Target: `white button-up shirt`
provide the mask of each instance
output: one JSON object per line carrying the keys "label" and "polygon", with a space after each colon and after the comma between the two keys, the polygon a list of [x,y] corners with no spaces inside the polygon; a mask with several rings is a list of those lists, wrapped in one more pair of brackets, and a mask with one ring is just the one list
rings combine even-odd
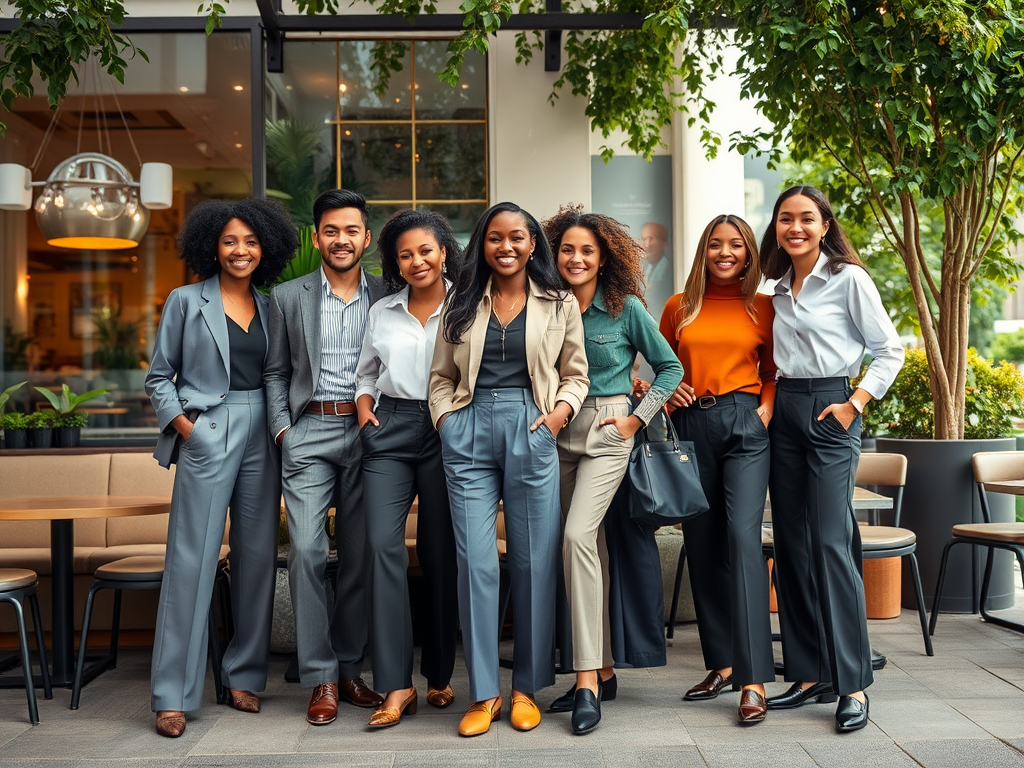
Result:
{"label": "white button-up shirt", "polygon": [[904,352],[895,328],[882,303],[877,289],[865,270],[855,265],[847,265],[836,274],[829,273],[827,255],[821,254],[796,297],[791,292],[793,277],[792,267],[776,284],[773,305],[776,313],[774,325],[774,357],[781,377],[799,378],[854,377],[860,373],[865,350],[873,357],[859,386],[876,398],[882,397],[894,380],[904,361]]}
{"label": "white button-up shirt", "polygon": [[321,357],[320,374],[313,396],[313,401],[351,401],[355,400],[357,362],[359,357],[369,308],[369,294],[365,276],[361,271],[360,285],[348,302],[334,293],[321,264],[322,287],[320,320],[321,324]]}
{"label": "white button-up shirt", "polygon": [[410,288],[406,287],[395,294],[379,300],[370,309],[357,370],[357,383],[356,398],[365,394],[373,396],[376,402],[382,393],[398,399],[427,400],[430,370],[443,302],[429,317],[425,326],[409,312],[408,304]]}

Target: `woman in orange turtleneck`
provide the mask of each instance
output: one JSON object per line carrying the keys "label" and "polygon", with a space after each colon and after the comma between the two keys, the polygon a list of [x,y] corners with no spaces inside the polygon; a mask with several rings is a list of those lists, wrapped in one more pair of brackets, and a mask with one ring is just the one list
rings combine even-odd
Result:
{"label": "woman in orange turtleneck", "polygon": [[769,475],[769,447],[767,426],[772,414],[775,392],[775,366],[772,355],[773,311],[771,297],[757,294],[760,277],[756,240],[749,226],[739,217],[724,215],[716,217],[704,230],[684,292],[668,299],[659,327],[682,361],[685,377],[668,404],[677,407],[671,417],[682,439],[694,441],[702,485],[710,505],[710,511],[683,524],[692,589],[707,677],[683,696],[687,702],[714,699],[722,689],[742,687],[739,709],[739,721],[746,724],[764,721],[767,710],[763,682],[774,680],[770,622],[768,575],[761,548],[761,525]]}

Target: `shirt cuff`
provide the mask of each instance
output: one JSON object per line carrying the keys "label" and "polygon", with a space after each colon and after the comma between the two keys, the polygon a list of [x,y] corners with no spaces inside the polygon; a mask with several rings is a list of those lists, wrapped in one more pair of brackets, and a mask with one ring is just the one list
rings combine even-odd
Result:
{"label": "shirt cuff", "polygon": [[641,401],[634,410],[632,414],[642,421],[647,426],[669,399],[672,393],[660,387],[651,386]]}

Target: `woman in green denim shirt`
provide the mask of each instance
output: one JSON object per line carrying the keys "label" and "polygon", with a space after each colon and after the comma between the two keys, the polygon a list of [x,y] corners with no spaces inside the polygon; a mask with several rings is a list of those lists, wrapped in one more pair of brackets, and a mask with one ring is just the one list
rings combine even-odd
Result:
{"label": "woman in green denim shirt", "polygon": [[[566,589],[572,620],[574,666],[577,673],[576,686],[552,705],[549,711],[572,711],[572,732],[579,734],[592,730],[600,721],[600,701],[613,699],[616,692],[608,614],[608,556],[602,521],[627,469],[633,435],[658,413],[682,378],[682,367],[642,302],[641,249],[621,224],[603,214],[583,213],[581,207],[567,207],[543,225],[561,272],[579,302],[582,314],[590,380],[589,394],[575,419],[558,435],[561,504],[564,521],[563,555]],[[632,389],[632,368],[639,351],[657,373],[649,390],[632,414],[628,396]]]}

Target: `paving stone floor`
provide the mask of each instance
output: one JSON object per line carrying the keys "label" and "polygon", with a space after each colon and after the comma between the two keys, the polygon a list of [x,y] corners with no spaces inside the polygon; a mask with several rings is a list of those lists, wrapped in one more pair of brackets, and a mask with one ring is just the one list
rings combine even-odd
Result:
{"label": "paving stone floor", "polygon": [[[101,676],[84,690],[79,711],[69,711],[70,691],[57,690],[53,700],[40,703],[42,725],[29,726],[23,690],[0,690],[0,768],[78,766],[178,768],[239,765],[248,768],[311,768],[341,766],[376,768],[473,766],[587,768],[774,766],[980,768],[1024,767],[1024,635],[981,623],[977,616],[941,615],[935,639],[935,657],[925,657],[916,613],[905,610],[901,619],[869,622],[872,644],[890,660],[871,688],[871,723],[860,733],[839,736],[833,732],[833,705],[811,705],[789,712],[773,712],[762,725],[744,728],[734,722],[738,694],[724,694],[712,702],[683,703],[680,694],[704,675],[695,625],[679,625],[666,668],[619,671],[619,697],[603,707],[604,720],[594,732],[581,738],[571,735],[568,715],[546,716],[538,729],[526,734],[513,731],[506,717],[483,736],[465,740],[457,735],[457,724],[468,701],[467,675],[460,655],[453,684],[457,699],[451,708],[437,711],[422,700],[419,713],[391,729],[367,733],[364,726],[369,712],[343,704],[338,720],[329,726],[311,727],[304,720],[308,693],[282,679],[287,659],[276,656],[261,715],[245,714],[214,704],[209,680],[205,707],[190,715],[186,734],[174,741],[156,736],[149,706],[149,650],[123,650],[118,668]],[[560,676],[556,685],[537,696],[543,706],[571,684],[570,676]],[[768,687],[770,693],[785,690],[782,681]],[[510,688],[510,673],[503,669],[503,686]],[[1007,612],[1024,620],[1024,607]],[[417,676],[422,697],[426,683]]]}

